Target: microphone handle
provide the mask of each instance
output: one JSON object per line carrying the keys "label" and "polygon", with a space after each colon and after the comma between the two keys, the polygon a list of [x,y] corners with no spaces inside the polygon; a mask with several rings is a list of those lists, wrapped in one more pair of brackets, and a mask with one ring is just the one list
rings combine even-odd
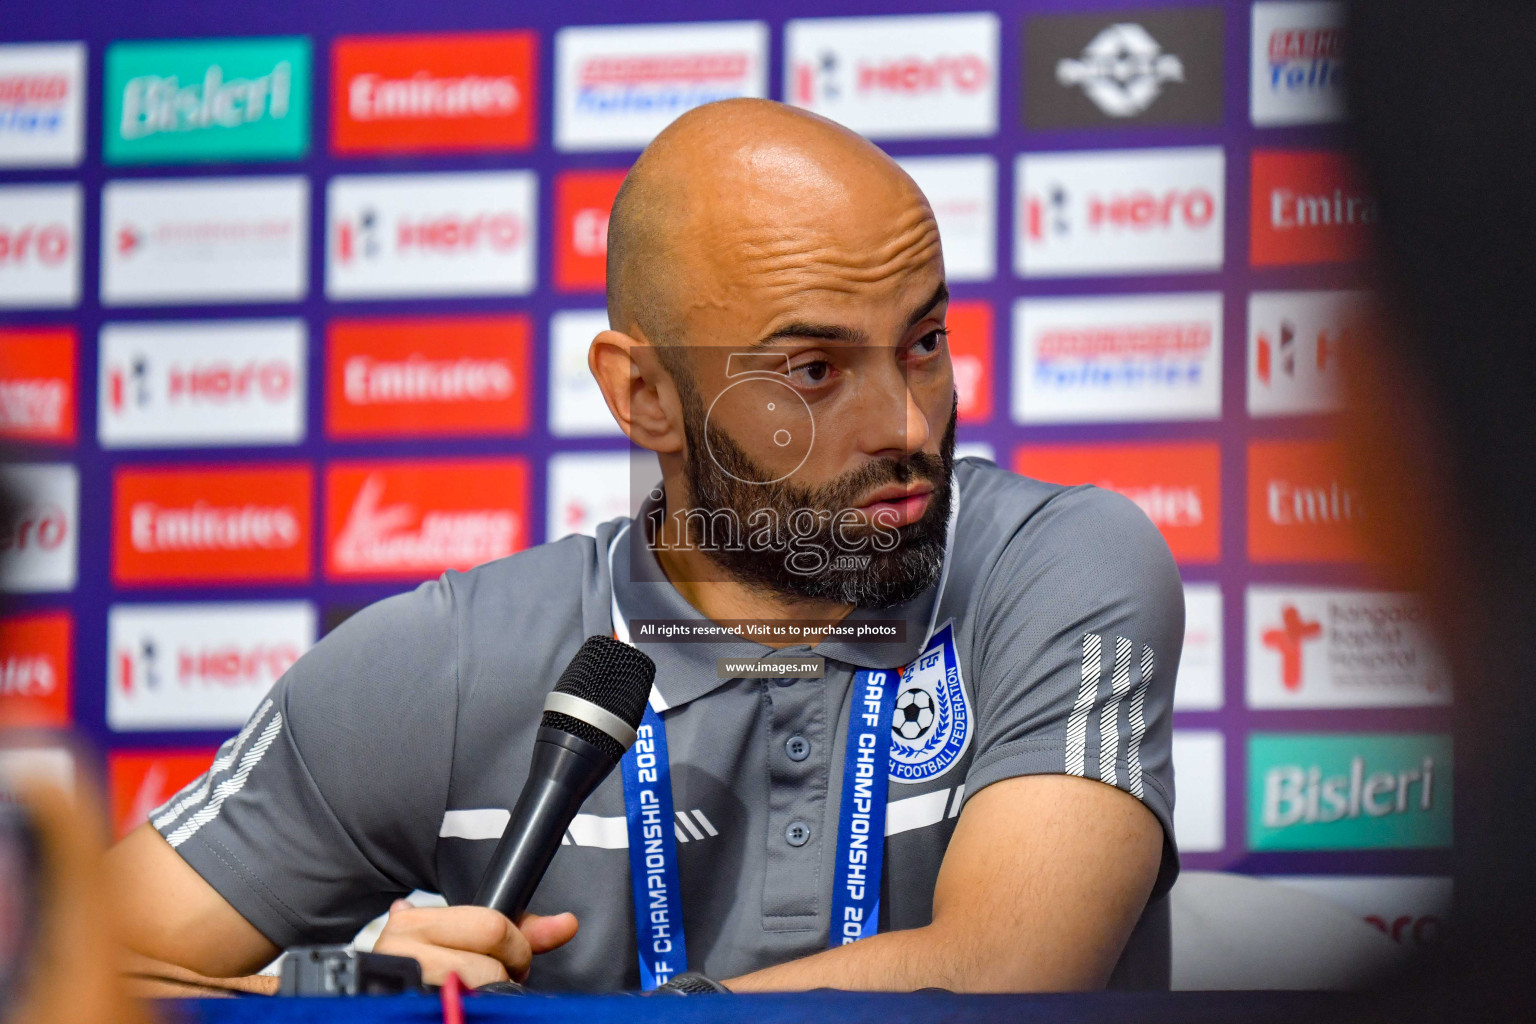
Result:
{"label": "microphone handle", "polygon": [[528,903],[560,845],[566,829],[586,799],[617,764],[597,746],[562,730],[541,726],[536,739],[529,776],[473,900],[474,905],[494,908],[516,923],[525,912]]}

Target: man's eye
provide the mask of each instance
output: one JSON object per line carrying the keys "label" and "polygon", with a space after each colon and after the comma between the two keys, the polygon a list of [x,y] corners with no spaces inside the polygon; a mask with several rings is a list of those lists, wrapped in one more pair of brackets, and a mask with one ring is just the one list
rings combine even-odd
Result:
{"label": "man's eye", "polygon": [[913,351],[921,355],[928,355],[937,351],[940,347],[942,341],[946,338],[948,333],[946,329],[937,329],[920,338],[912,347]]}
{"label": "man's eye", "polygon": [[811,383],[821,383],[827,379],[831,371],[831,364],[823,359],[807,363],[795,368],[791,371],[791,375],[799,375],[803,381]]}

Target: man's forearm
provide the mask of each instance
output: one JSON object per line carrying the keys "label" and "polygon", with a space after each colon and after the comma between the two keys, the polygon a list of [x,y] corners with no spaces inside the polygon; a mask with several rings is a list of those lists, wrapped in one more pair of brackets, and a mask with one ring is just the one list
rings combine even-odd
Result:
{"label": "man's forearm", "polygon": [[925,988],[937,988],[960,992],[994,992],[1062,988],[1062,980],[1031,976],[1003,950],[986,948],[974,933],[967,935],[957,929],[931,925],[921,928],[888,932],[726,981],[732,991],[800,991],[818,988],[873,991],[912,991]]}

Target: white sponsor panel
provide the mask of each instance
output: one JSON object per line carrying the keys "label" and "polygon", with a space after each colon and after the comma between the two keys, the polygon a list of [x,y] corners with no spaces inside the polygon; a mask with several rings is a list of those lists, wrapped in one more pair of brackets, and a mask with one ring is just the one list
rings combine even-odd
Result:
{"label": "white sponsor panel", "polygon": [[992,12],[790,20],[785,29],[785,88],[787,101],[837,121],[872,138],[887,139],[986,136],[997,132],[1000,21]]}
{"label": "white sponsor panel", "polygon": [[1223,616],[1222,595],[1219,585],[1214,583],[1185,583],[1184,587],[1185,609],[1185,633],[1174,695],[1174,710],[1179,711],[1217,710],[1223,703]]}
{"label": "white sponsor panel", "polygon": [[552,541],[574,533],[593,534],[598,525],[615,518],[634,515],[647,495],[663,478],[655,454],[638,450],[593,452],[570,452],[555,454],[548,460],[546,540]]}
{"label": "white sponsor panel", "polygon": [[1453,879],[1449,877],[1423,876],[1269,876],[1268,881],[1324,899],[1359,917],[1402,946],[1416,948],[1432,944],[1441,937],[1452,911]]}
{"label": "white sponsor panel", "polygon": [[1340,365],[1343,349],[1352,344],[1370,294],[1362,291],[1303,291],[1299,292],[1255,292],[1250,297],[1248,307],[1248,412],[1255,417],[1330,413],[1342,410],[1343,396]]}
{"label": "white sponsor panel", "polygon": [[1177,798],[1174,809],[1174,824],[1180,850],[1186,853],[1219,851],[1225,847],[1225,784],[1224,739],[1222,733],[1212,730],[1174,730],[1172,737],[1172,758],[1177,788]]}
{"label": "white sponsor panel", "polygon": [[679,115],[705,103],[740,97],[767,96],[768,27],[761,21],[588,27],[566,27],[556,33],[554,128],[555,148],[564,151],[642,148]]}
{"label": "white sponsor panel", "polygon": [[550,318],[550,347],[549,430],[552,435],[560,438],[623,436],[588,366],[587,357],[589,346],[598,333],[609,328],[606,311],[559,311]]}
{"label": "white sponsor panel", "polygon": [[80,164],[84,149],[84,102],[86,75],[86,46],[81,42],[64,43],[35,43],[0,45],[0,166],[17,167],[70,166]]}
{"label": "white sponsor panel", "polygon": [[0,485],[7,494],[18,496],[18,503],[9,522],[0,522],[0,590],[11,592],[53,592],[70,590],[76,585],[79,524],[79,478],[77,468],[68,464],[0,464]]}
{"label": "white sponsor panel", "polygon": [[304,437],[306,329],[299,319],[201,322],[121,323],[104,325],[100,337],[98,437],[105,448],[297,443]]}
{"label": "white sponsor panel", "polygon": [[1258,2],[1253,5],[1251,56],[1251,118],[1258,127],[1339,121],[1345,118],[1344,56],[1343,52],[1344,4],[1335,2]]}
{"label": "white sponsor panel", "polygon": [[132,604],[112,606],[108,614],[107,724],[116,731],[160,729],[227,729],[241,726],[276,680],[316,641],[316,612],[309,602],[247,602],[195,604]]}
{"label": "white sponsor panel", "polygon": [[1320,588],[1255,586],[1248,589],[1246,597],[1247,700],[1253,708],[1334,708],[1430,706],[1450,704],[1453,695],[1449,667],[1434,638],[1423,602],[1410,593]]}
{"label": "white sponsor panel", "polygon": [[105,305],[208,303],[251,301],[298,301],[306,296],[308,281],[309,184],[303,176],[205,179],[118,180],[104,185],[102,203],[101,297]]}
{"label": "white sponsor panel", "polygon": [[82,194],[79,184],[25,185],[0,187],[0,308],[53,308],[74,306],[79,302],[82,237]]}
{"label": "white sponsor panel", "polygon": [[1203,420],[1220,418],[1221,402],[1222,295],[1211,293],[1075,298],[1024,299],[1014,303],[1012,413],[1018,423],[1111,422],[1146,420]]}
{"label": "white sponsor panel", "polygon": [[1222,147],[1181,148],[1028,154],[1018,156],[1015,169],[1016,208],[1015,271],[1021,277],[1045,277],[1220,270],[1224,261],[1225,161]]}
{"label": "white sponsor panel", "polygon": [[522,295],[534,290],[536,270],[537,175],[527,170],[432,174],[335,176],[327,189],[328,244],[326,293],[332,299],[462,295]]}
{"label": "white sponsor panel", "polygon": [[996,451],[994,446],[989,443],[981,442],[958,442],[955,447],[955,458],[977,457],[996,463]]}
{"label": "white sponsor panel", "polygon": [[942,244],[946,277],[950,281],[985,281],[995,277],[997,238],[996,212],[997,164],[991,156],[906,157],[896,161],[914,180],[927,198],[935,216]]}
{"label": "white sponsor panel", "polygon": [[64,747],[52,746],[28,746],[0,750],[0,804],[18,799],[26,787],[40,783],[53,786],[72,796],[75,790],[76,768],[72,753]]}

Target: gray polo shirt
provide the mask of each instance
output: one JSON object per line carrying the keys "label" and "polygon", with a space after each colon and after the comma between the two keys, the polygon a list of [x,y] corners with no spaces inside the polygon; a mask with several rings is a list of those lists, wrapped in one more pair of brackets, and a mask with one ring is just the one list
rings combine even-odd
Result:
{"label": "gray polo shirt", "polygon": [[[906,642],[826,640],[813,651],[827,660],[824,679],[718,679],[717,659],[805,655],[804,646],[776,652],[748,641],[649,644],[669,744],[689,967],[722,979],[817,952],[827,945],[849,697],[856,669],[909,667],[917,684],[930,623],[951,640],[960,687],[925,684],[935,711],[893,738],[903,770],[890,779],[880,930],[929,924],[935,880],[958,816],[969,798],[992,783],[1018,776],[1069,772],[1103,780],[1137,796],[1160,820],[1167,840],[1155,897],[1116,974],[1122,985],[1166,984],[1166,891],[1177,872],[1170,745],[1172,694],[1183,633],[1182,584],[1164,541],[1136,505],[1108,491],[1044,484],[970,458],[957,462],[958,510],[944,582],[895,609],[855,611],[850,619],[905,619]],[[286,673],[205,775],[153,814],[153,825],[240,913],[278,946],[345,940],[411,889],[442,892],[451,904],[470,900],[525,780],[544,697],[586,636],[612,633],[611,599],[627,619],[699,619],[622,519],[588,536],[571,536],[462,573],[455,572],[367,608],[336,628]],[[531,903],[535,913],[575,912],[582,926],[571,944],[536,959],[530,983],[542,989],[597,991],[639,987],[621,773],[616,770],[585,804]]]}

